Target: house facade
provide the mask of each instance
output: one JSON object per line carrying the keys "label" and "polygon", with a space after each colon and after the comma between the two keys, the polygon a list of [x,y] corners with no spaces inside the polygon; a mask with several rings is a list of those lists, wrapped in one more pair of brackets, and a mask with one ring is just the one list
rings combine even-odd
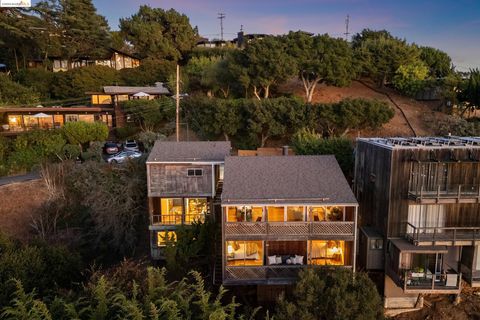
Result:
{"label": "house facade", "polygon": [[180,142],[156,141],[147,161],[148,210],[150,219],[151,255],[153,259],[162,259],[164,249],[168,241],[177,239],[175,231],[179,225],[188,226],[195,222],[202,222],[209,218],[213,211],[214,202],[219,196],[222,190],[224,159],[230,154],[231,147],[229,142]]}
{"label": "house facade", "polygon": [[302,268],[325,266],[355,268],[357,202],[334,156],[247,156],[243,157],[227,157],[225,161],[225,171],[223,191],[221,196],[222,216],[222,281],[224,285],[281,285],[293,283]]}
{"label": "house facade", "polygon": [[114,125],[114,108],[100,107],[76,106],[78,107],[12,107],[0,108],[0,134],[5,135],[16,135],[19,133],[31,130],[41,129],[48,130],[61,128],[65,123],[70,122],[82,121],[89,122],[103,122],[111,129]]}
{"label": "house facade", "polygon": [[390,297],[408,297],[414,305],[418,295],[432,293],[459,294],[461,290],[461,279],[465,280],[473,286],[480,286],[480,138],[457,137],[445,138],[398,138],[386,139],[374,138],[357,140],[354,190],[360,205],[359,217],[361,228],[360,251],[366,255],[364,268],[380,270],[385,273],[385,290],[386,308]]}

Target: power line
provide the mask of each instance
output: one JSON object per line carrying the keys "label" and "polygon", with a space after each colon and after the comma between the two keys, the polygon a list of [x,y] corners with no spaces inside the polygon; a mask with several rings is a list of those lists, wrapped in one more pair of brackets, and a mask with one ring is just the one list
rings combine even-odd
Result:
{"label": "power line", "polygon": [[218,19],[220,19],[221,36],[221,38],[222,42],[224,38],[223,35],[224,35],[223,30],[223,19],[225,19],[226,15],[223,13],[218,13]]}

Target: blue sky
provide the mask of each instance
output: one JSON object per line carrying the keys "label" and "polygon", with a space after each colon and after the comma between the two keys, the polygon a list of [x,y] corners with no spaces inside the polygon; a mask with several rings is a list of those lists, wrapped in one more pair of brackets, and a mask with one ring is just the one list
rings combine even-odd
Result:
{"label": "blue sky", "polygon": [[226,14],[224,22],[224,35],[226,39],[235,37],[242,24],[246,33],[266,33],[279,34],[294,30],[303,30],[315,33],[328,33],[333,36],[343,36],[346,15],[350,14],[350,33],[360,32],[363,28],[386,29],[396,36],[406,38],[409,42],[436,47],[449,53],[458,69],[463,70],[473,67],[480,67],[480,0],[474,0],[305,0],[145,0],[93,0],[98,12],[107,18],[112,29],[118,29],[118,18],[128,17],[137,11],[139,6],[143,4],[166,9],[173,8],[189,17],[192,24],[198,26],[200,34],[210,38],[219,38],[220,28],[217,13],[222,12]]}

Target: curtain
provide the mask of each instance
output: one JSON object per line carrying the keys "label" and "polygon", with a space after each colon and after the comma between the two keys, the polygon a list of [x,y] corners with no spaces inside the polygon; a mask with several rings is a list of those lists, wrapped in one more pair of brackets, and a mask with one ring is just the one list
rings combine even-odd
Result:
{"label": "curtain", "polygon": [[[443,227],[445,226],[445,206],[441,205],[409,205],[408,218],[408,222],[414,226],[420,228]],[[420,232],[423,233],[433,233],[435,229],[421,229]],[[413,228],[409,226],[407,228],[407,233],[413,233]],[[441,230],[437,230],[437,234],[443,231]]]}

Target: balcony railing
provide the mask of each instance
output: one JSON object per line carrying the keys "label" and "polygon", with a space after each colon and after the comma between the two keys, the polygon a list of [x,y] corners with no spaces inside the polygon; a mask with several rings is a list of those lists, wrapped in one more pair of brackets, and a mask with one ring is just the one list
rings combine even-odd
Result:
{"label": "balcony railing", "polygon": [[238,237],[261,236],[267,237],[296,236],[294,237],[303,236],[307,237],[316,236],[327,236],[352,237],[354,234],[354,222],[350,221],[324,222],[290,222],[225,222],[225,235],[228,237]]}
{"label": "balcony railing", "polygon": [[174,214],[172,215],[150,215],[150,221],[151,225],[172,225],[191,224],[195,221],[196,222],[205,222],[205,214]]}
{"label": "balcony railing", "polygon": [[473,185],[461,184],[458,185],[452,185],[444,186],[446,185],[425,186],[423,185],[414,190],[409,190],[408,194],[410,199],[411,198],[420,202],[426,200],[440,200],[455,199],[459,200],[464,199],[475,199],[480,202],[480,185],[476,184]]}
{"label": "balcony railing", "polygon": [[[286,282],[295,280],[297,278],[300,271],[305,268],[320,268],[324,266],[308,265],[296,265],[294,266],[282,265],[280,266],[229,266],[225,267],[225,273],[224,280],[232,282],[255,282],[278,281],[282,281]],[[351,268],[351,266],[338,266],[342,268]]]}
{"label": "balcony railing", "polygon": [[480,240],[480,227],[417,227],[412,224],[407,222],[407,227],[406,238],[416,244],[420,242],[432,242],[451,241],[454,243],[458,241],[473,241]]}
{"label": "balcony railing", "polygon": [[411,270],[406,270],[408,271],[404,271],[403,278],[403,288],[405,293],[412,292],[430,292],[434,293],[437,292],[439,293],[444,292],[455,293],[461,291],[461,287],[462,273],[459,273],[452,271],[447,272],[440,275],[435,275],[429,272],[415,272]]}

